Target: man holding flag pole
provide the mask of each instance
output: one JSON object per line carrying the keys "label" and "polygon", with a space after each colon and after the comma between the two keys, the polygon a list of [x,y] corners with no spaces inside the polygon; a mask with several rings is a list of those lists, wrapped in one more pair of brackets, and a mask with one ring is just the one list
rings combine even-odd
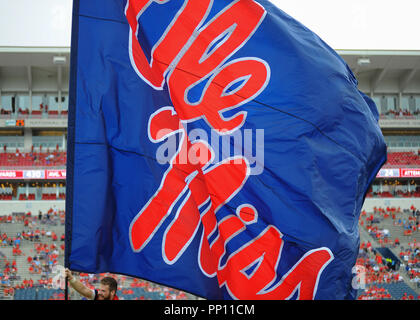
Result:
{"label": "man holding flag pole", "polygon": [[[119,300],[119,299],[116,293],[117,291],[117,282],[114,278],[110,277],[105,277],[101,279],[99,288],[93,290],[89,288],[75,278],[72,273],[69,269],[65,269],[66,280],[74,290],[75,290],[81,295],[86,298],[90,300]],[[68,299],[68,288],[66,283],[66,293],[65,295],[67,301]]]}

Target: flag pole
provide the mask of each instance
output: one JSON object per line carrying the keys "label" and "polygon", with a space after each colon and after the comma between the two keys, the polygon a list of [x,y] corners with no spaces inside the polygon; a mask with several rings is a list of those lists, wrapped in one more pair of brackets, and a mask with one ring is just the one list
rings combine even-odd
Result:
{"label": "flag pole", "polygon": [[68,278],[66,275],[65,280],[65,299],[66,301],[70,300],[68,298]]}

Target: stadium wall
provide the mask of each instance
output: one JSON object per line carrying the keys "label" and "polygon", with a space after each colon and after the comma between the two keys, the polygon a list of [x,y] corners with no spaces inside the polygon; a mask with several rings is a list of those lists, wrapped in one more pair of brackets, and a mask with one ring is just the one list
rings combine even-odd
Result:
{"label": "stadium wall", "polygon": [[65,200],[55,200],[57,201],[51,200],[47,201],[43,200],[33,201],[16,201],[10,200],[12,201],[0,201],[0,216],[8,215],[12,213],[25,213],[30,212],[34,215],[37,215],[39,210],[43,213],[46,213],[50,208],[54,208],[54,206],[59,210],[65,210]]}
{"label": "stadium wall", "polygon": [[420,198],[416,198],[412,197],[413,198],[373,198],[365,199],[365,201],[362,210],[364,210],[368,212],[373,211],[374,206],[375,207],[382,207],[380,208],[393,207],[397,208],[400,207],[402,211],[404,209],[409,209],[413,204],[416,208],[420,208]]}
{"label": "stadium wall", "polygon": [[[15,201],[0,201],[0,216],[7,215],[14,213],[20,213],[22,212],[26,213],[30,211],[33,214],[37,214],[40,209],[43,213],[55,206],[59,210],[65,210],[65,200],[51,200],[47,201],[43,200],[33,201],[21,201],[17,200]],[[409,209],[413,204],[416,208],[420,208],[420,198],[416,198],[369,198],[365,200],[362,210],[366,210],[368,212],[372,211],[374,207],[380,207],[384,208],[389,207],[399,207],[402,209]]]}

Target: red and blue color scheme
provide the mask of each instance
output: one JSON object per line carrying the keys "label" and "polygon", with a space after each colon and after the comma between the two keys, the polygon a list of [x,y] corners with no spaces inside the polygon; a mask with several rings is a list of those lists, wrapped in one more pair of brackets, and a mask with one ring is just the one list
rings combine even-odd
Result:
{"label": "red and blue color scheme", "polygon": [[[356,291],[352,288],[353,270],[359,247],[358,219],[367,190],[386,159],[386,146],[378,124],[378,112],[372,100],[358,90],[356,78],[340,56],[311,31],[266,0],[74,0],[68,138],[66,226],[66,266],[73,270],[94,273],[110,272],[142,278],[211,299],[354,299]],[[228,142],[228,150],[217,143],[220,139]]]}

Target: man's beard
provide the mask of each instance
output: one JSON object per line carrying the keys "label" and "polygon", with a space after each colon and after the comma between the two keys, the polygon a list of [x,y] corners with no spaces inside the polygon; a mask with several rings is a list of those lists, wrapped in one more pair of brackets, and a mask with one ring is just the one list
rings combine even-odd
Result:
{"label": "man's beard", "polygon": [[111,300],[111,296],[110,294],[107,296],[106,296],[99,294],[98,296],[98,300]]}

